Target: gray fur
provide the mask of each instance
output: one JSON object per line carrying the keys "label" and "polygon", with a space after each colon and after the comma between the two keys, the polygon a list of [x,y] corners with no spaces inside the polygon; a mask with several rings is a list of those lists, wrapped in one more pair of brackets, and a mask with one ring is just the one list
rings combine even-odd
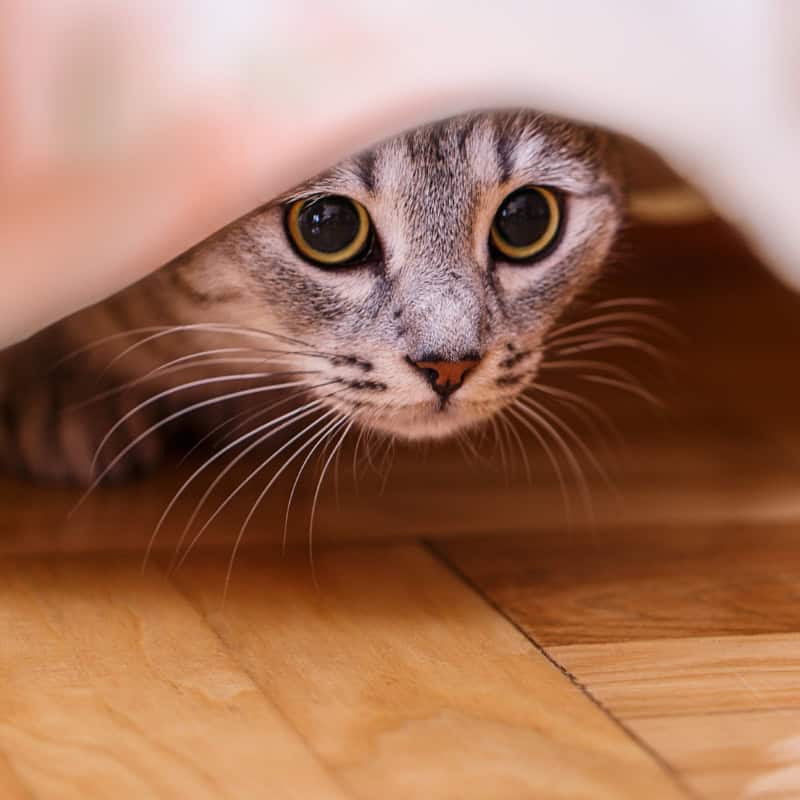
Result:
{"label": "gray fur", "polygon": [[[462,116],[391,139],[339,165],[227,227],[141,283],[102,304],[66,320],[27,343],[0,356],[0,464],[55,480],[87,480],[91,453],[110,424],[135,402],[169,386],[170,379],[156,380],[80,411],[63,415],[55,406],[85,394],[90,376],[102,375],[110,350],[101,347],[69,362],[69,369],[46,370],[47,365],[92,340],[136,327],[214,322],[246,326],[302,341],[302,346],[275,339],[269,347],[292,353],[278,369],[316,371],[317,382],[335,381],[336,395],[327,387],[311,391],[367,426],[401,438],[440,438],[489,418],[534,380],[544,338],[558,316],[601,269],[621,218],[621,191],[616,159],[603,133],[530,112],[494,113]],[[324,271],[302,260],[288,243],[283,223],[284,204],[294,199],[332,193],[353,197],[367,208],[377,234],[375,256],[359,267]],[[503,197],[526,183],[558,187],[566,196],[566,224],[558,246],[541,261],[527,267],[493,262],[488,245],[490,223]],[[188,333],[157,339],[117,361],[105,377],[121,382],[138,379],[157,365],[191,352],[232,345],[230,337]],[[481,362],[445,407],[409,361],[457,360],[480,357]],[[136,449],[110,476],[155,463],[162,449],[158,439]],[[146,423],[124,425],[115,439],[118,448]],[[144,420],[169,413],[174,398],[147,409]],[[180,396],[183,405],[204,393],[192,390]]]}

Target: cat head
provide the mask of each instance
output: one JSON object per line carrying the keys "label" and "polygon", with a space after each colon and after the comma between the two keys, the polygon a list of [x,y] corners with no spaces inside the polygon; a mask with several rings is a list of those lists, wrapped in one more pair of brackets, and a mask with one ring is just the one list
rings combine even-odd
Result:
{"label": "cat head", "polygon": [[479,423],[508,404],[535,379],[546,336],[561,312],[601,268],[621,219],[621,192],[617,163],[605,134],[529,111],[464,115],[398,136],[344,162],[235,223],[192,251],[181,267],[197,295],[210,298],[208,315],[287,336],[270,345],[285,351],[281,369],[306,371],[312,391],[328,405],[368,426],[402,438],[438,438]]}

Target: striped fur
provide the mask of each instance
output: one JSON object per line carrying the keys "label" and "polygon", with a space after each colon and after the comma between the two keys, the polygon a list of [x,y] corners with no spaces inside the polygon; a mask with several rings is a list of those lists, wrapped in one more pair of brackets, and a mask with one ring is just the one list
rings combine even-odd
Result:
{"label": "striped fur", "polygon": [[[304,384],[285,389],[286,404],[276,408],[275,415],[313,398],[364,426],[401,438],[437,438],[480,423],[506,406],[535,379],[545,337],[560,314],[602,268],[621,218],[621,189],[616,157],[603,133],[531,112],[490,112],[467,115],[408,132],[344,162],[232,224],[138,284],[103,303],[72,316],[0,356],[0,467],[37,478],[87,483],[97,446],[104,443],[94,468],[111,481],[150,469],[164,452],[165,438],[187,423],[195,435],[274,396],[256,391],[221,403],[208,403],[147,436],[118,461],[115,457],[138,435],[172,414],[216,396],[274,384]],[[369,262],[349,270],[323,271],[301,260],[287,242],[282,218],[286,202],[327,192],[352,196],[368,209],[379,243]],[[500,202],[511,190],[530,183],[558,187],[566,196],[566,227],[557,248],[542,261],[527,268],[494,262],[488,248],[489,225]],[[481,356],[481,363],[445,408],[408,361]],[[163,326],[194,326],[161,333]]]}

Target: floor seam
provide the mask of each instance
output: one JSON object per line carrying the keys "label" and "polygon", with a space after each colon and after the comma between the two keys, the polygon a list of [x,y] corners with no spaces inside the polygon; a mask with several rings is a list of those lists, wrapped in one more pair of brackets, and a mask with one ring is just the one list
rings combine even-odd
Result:
{"label": "floor seam", "polygon": [[633,730],[603,702],[598,698],[569,670],[563,665],[540,643],[484,591],[482,587],[448,558],[431,540],[421,539],[421,544],[445,567],[483,600],[491,609],[505,620],[535,648],[539,653],[612,722],[641,750],[652,759],[679,790],[693,800],[702,800],[701,795],[697,794],[687,783],[681,773],[654,748]]}

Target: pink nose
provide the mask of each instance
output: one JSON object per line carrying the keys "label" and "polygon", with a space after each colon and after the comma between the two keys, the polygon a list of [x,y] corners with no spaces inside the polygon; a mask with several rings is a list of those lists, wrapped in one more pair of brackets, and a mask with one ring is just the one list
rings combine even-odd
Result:
{"label": "pink nose", "polygon": [[479,359],[465,359],[467,360],[451,361],[440,360],[434,361],[413,361],[413,365],[424,373],[435,391],[445,398],[457,390],[463,383],[464,379],[468,372],[478,365]]}

